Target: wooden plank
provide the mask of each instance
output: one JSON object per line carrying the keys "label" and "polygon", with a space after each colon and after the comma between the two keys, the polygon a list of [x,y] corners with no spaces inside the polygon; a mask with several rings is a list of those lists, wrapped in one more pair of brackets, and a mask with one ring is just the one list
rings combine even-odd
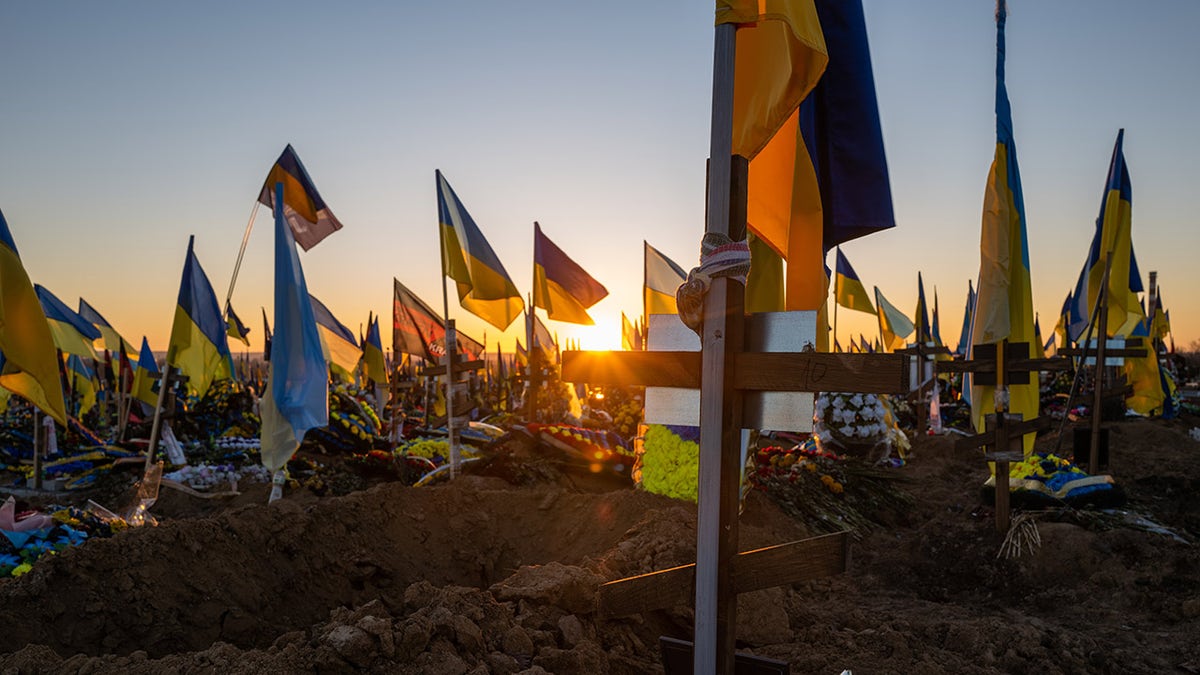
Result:
{"label": "wooden plank", "polygon": [[[734,561],[734,587],[736,594],[822,578],[844,572],[847,568],[849,539],[846,531],[740,553]],[[690,604],[694,593],[695,565],[686,565],[615,581],[601,585],[599,589],[599,612],[602,617],[617,617]]]}
{"label": "wooden plank", "polygon": [[[1006,430],[1009,435],[1018,435],[1023,436],[1029,433],[1047,431],[1051,426],[1051,420],[1047,417],[1039,417],[1019,422],[1007,421]],[[955,447],[957,452],[990,445],[995,441],[995,433],[989,432],[956,440]]]}
{"label": "wooden plank", "polygon": [[562,353],[562,380],[567,382],[586,383],[596,385],[681,387],[679,388],[700,388],[701,353],[681,351],[646,352],[624,351],[596,352],[566,351]]}
{"label": "wooden plank", "polygon": [[[1113,357],[1146,357],[1147,351],[1143,348],[1135,348],[1107,348],[1105,352],[1106,358]],[[1057,353],[1066,356],[1075,357],[1082,356],[1084,350],[1076,348],[1064,348],[1057,350]],[[1094,358],[1096,354],[1096,349],[1088,349],[1087,355]]]}
{"label": "wooden plank", "polygon": [[[456,361],[453,366],[453,373],[458,374],[464,372],[469,372],[479,370],[485,368],[485,361],[481,360],[472,360],[470,361]],[[447,367],[444,365],[432,366],[422,368],[418,373],[421,376],[442,376],[447,374]]]}
{"label": "wooden plank", "polygon": [[[1074,366],[1069,359],[1061,358],[1032,359],[1026,358],[1014,358],[1008,361],[1007,368],[1008,372],[1035,371],[1062,371],[1069,370]],[[972,361],[947,361],[937,362],[936,368],[939,373],[996,373],[996,364],[994,360],[974,360]]]}
{"label": "wooden plank", "polygon": [[764,391],[834,392],[857,393],[906,393],[910,390],[908,357],[900,354],[805,353],[743,353],[735,356],[734,385],[741,390]]}

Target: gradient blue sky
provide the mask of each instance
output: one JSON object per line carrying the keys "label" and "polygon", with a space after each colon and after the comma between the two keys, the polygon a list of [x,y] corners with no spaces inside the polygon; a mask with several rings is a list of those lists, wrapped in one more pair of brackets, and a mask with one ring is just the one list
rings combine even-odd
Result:
{"label": "gradient blue sky", "polygon": [[[73,307],[82,295],[131,341],[147,334],[154,349],[165,350],[189,233],[220,299],[225,296],[243,229],[267,171],[286,143],[293,143],[325,199],[346,227],[301,257],[311,291],[356,333],[370,310],[384,314],[383,339],[388,341],[392,276],[441,309],[434,170],[441,168],[523,292],[531,288],[533,222],[612,292],[592,311],[599,325],[589,330],[551,322],[550,327],[595,349],[617,345],[619,313],[640,314],[643,238],[687,268],[695,263],[702,227],[711,86],[712,6],[704,1],[659,0],[622,14],[612,3],[518,2],[320,3],[7,2],[0,5],[0,201],[29,274]],[[1133,186],[1135,248],[1143,271],[1158,270],[1180,347],[1200,337],[1200,264],[1194,195],[1200,180],[1200,137],[1197,132],[1200,3],[1192,1],[1011,0],[1008,27],[1008,81],[1028,219],[1035,304],[1047,333],[1086,255],[1117,130],[1123,126]],[[843,247],[862,279],[904,310],[915,307],[917,270],[939,295],[944,339],[957,340],[968,279],[976,278],[983,188],[994,150],[994,3],[990,0],[864,0],[898,227]],[[252,330],[253,350],[261,347],[260,305],[271,311],[271,215],[260,209],[233,303]],[[878,334],[873,316],[841,310],[839,334]],[[478,340],[486,326],[453,304],[451,314]],[[509,351],[519,322],[501,340]]]}

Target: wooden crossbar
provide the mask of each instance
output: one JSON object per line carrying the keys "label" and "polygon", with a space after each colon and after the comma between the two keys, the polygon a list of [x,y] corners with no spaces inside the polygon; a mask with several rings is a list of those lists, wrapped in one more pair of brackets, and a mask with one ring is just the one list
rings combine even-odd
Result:
{"label": "wooden crossbar", "polygon": [[[845,572],[849,557],[848,533],[844,531],[741,553],[735,558],[733,566],[734,591],[741,593],[830,576]],[[599,588],[599,614],[603,617],[617,617],[690,604],[695,593],[695,564],[690,564],[606,583]]]}
{"label": "wooden crossbar", "polygon": [[[1058,371],[1071,369],[1072,365],[1068,359],[1057,358],[1031,359],[1008,359],[1005,364],[1006,371]],[[986,361],[942,361],[936,363],[936,368],[939,373],[996,373],[996,363],[994,359]]]}
{"label": "wooden crossbar", "polygon": [[[906,357],[899,355],[794,352],[790,353],[759,353],[739,353],[734,356],[734,387],[748,391],[796,392],[907,393],[910,387]],[[585,382],[596,385],[636,385],[695,389],[700,387],[701,360],[699,352],[579,352],[567,351],[562,354],[562,379],[569,382]]]}
{"label": "wooden crossbar", "polygon": [[[484,360],[471,360],[469,361],[456,361],[453,366],[453,373],[457,373],[474,371],[482,369],[486,366]],[[422,376],[441,376],[446,375],[447,368],[443,365],[424,367],[417,373]]]}
{"label": "wooden crossbar", "polygon": [[[1023,436],[1029,433],[1046,431],[1052,426],[1051,420],[1047,417],[1039,417],[1029,420],[1017,422],[1009,421],[1004,428],[1009,437]],[[989,431],[984,433],[956,440],[955,447],[956,451],[962,451],[994,444],[996,440],[996,433]]]}

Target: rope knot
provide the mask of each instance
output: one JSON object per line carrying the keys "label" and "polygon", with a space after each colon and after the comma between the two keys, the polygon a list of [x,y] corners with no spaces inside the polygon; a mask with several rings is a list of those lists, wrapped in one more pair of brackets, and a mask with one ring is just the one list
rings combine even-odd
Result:
{"label": "rope knot", "polygon": [[710,287],[712,279],[720,277],[730,278],[744,285],[750,269],[750,250],[746,240],[735,242],[726,235],[715,233],[706,233],[702,239],[700,265],[689,272],[687,279],[677,290],[676,295],[677,305],[680,317],[684,324],[699,334],[702,329],[704,297]]}

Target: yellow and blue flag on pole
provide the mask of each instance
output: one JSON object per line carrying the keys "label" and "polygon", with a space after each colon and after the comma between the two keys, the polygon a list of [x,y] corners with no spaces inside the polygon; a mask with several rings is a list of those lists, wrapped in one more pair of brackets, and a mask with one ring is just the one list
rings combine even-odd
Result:
{"label": "yellow and blue flag on pole", "polygon": [[115,359],[119,353],[124,353],[129,360],[136,360],[138,354],[134,346],[124,339],[115,329],[101,314],[82,298],[80,298],[78,314],[100,331],[102,336],[104,349],[112,353]]}
{"label": "yellow and blue flag on pole", "polygon": [[376,383],[383,385],[387,384],[388,380],[380,333],[378,316],[369,317],[367,332],[363,347],[363,359],[366,365],[367,377]]}
{"label": "yellow and blue flag on pole", "polygon": [[550,320],[589,325],[594,325],[594,321],[586,310],[608,295],[607,289],[569,257],[542,232],[539,224],[535,222],[534,243],[533,306],[545,309]]}
{"label": "yellow and blue flag on pole", "polygon": [[95,359],[96,355],[94,341],[101,338],[101,333],[88,321],[65,305],[45,287],[35,284],[34,288],[40,302],[53,337],[55,346],[65,354],[73,354],[84,358]]}
{"label": "yellow and blue flag on pole", "polygon": [[37,295],[22,263],[6,220],[0,211],[0,386],[24,398],[62,425],[68,424],[58,360],[51,331]]}
{"label": "yellow and blue flag on pole", "polygon": [[[1010,342],[1028,343],[1029,357],[1033,359],[1038,348],[1035,335],[1026,218],[1014,137],[1012,115],[1005,82],[1005,41],[1006,3],[1000,0],[996,13],[997,31],[996,92],[995,96],[997,141],[994,160],[990,169],[985,194],[981,233],[981,259],[978,290],[971,341],[975,344]],[[1038,383],[1035,377],[1030,384],[1009,386],[1009,411],[1031,419],[1037,416],[1039,405]],[[995,411],[994,387],[973,386],[971,398],[973,421],[977,430],[983,432],[985,415]],[[1025,436],[1025,453],[1032,449],[1034,435]]]}
{"label": "yellow and blue flag on pole", "polygon": [[944,344],[940,334],[940,321],[939,314],[937,290],[935,285],[934,292],[934,297],[931,324],[931,336],[933,341],[936,346],[943,346]]}
{"label": "yellow and blue flag on pole", "polygon": [[225,322],[222,317],[215,293],[194,252],[194,235],[189,240],[167,355],[167,363],[188,377],[187,388],[189,392],[202,398],[213,382],[232,377],[232,357],[228,347]]}
{"label": "yellow and blue flag on pole", "polygon": [[876,310],[871,301],[869,295],[857,274],[839,247],[836,251],[835,276],[835,302],[840,305],[849,309],[874,314]]}
{"label": "yellow and blue flag on pole", "polygon": [[292,146],[289,143],[269,172],[257,201],[271,208],[275,205],[275,184],[284,184],[283,201],[285,217],[292,230],[296,243],[307,251],[333,232],[341,229],[342,225],[324,202]]}
{"label": "yellow and blue flag on pole", "polygon": [[932,334],[922,276],[918,271],[918,301],[914,316],[915,335],[914,342],[918,342],[922,344],[926,344],[932,341]]}
{"label": "yellow and blue flag on pole", "polygon": [[1106,256],[1111,257],[1112,263],[1107,292],[1108,318],[1106,329],[1108,336],[1118,335],[1131,314],[1136,314],[1138,301],[1131,282],[1135,274],[1140,288],[1140,274],[1131,271],[1137,267],[1133,260],[1131,234],[1131,182],[1123,151],[1123,128],[1118,133],[1112,156],[1098,222],[1099,245],[1095,260],[1090,260],[1087,272],[1087,295],[1089,307],[1094,307],[1100,292]]}
{"label": "yellow and blue flag on pole", "polygon": [[885,298],[876,286],[874,290],[883,351],[890,353],[900,349],[904,349],[906,345],[906,338],[914,333],[915,328],[911,320]]}
{"label": "yellow and blue flag on pole", "polygon": [[250,329],[243,324],[232,308],[231,304],[226,304],[226,332],[227,336],[238,340],[248,347],[249,343],[248,336]]}
{"label": "yellow and blue flag on pole", "polygon": [[147,340],[144,336],[136,366],[132,394],[135,399],[149,406],[153,407],[157,405],[157,393],[154,389],[154,385],[160,372],[155,358]]}
{"label": "yellow and blue flag on pole", "polygon": [[972,325],[972,319],[975,306],[976,297],[972,282],[968,279],[968,294],[964,310],[964,315],[960,335],[954,354],[965,357],[968,353],[970,348],[970,333]]}
{"label": "yellow and blue flag on pole", "polygon": [[676,293],[678,288],[686,279],[687,273],[676,263],[644,240],[644,261],[643,318],[652,314],[677,314]]}
{"label": "yellow and blue flag on pole", "polygon": [[351,379],[357,366],[364,353],[352,332],[334,316],[328,308],[315,297],[310,295],[312,311],[317,327],[325,360],[331,365],[338,374]]}
{"label": "yellow and blue flag on pole", "polygon": [[455,280],[461,307],[504,331],[524,310],[524,301],[496,254],[445,178],[440,171],[435,171],[443,274]]}
{"label": "yellow and blue flag on pole", "polygon": [[[291,229],[284,223],[283,210],[276,208],[275,213],[275,250],[274,331],[267,383],[260,407],[262,420],[261,453],[263,465],[273,473],[280,471],[298,448],[308,429],[328,425],[328,377],[313,309]],[[284,185],[275,186],[277,202],[283,202]]]}

